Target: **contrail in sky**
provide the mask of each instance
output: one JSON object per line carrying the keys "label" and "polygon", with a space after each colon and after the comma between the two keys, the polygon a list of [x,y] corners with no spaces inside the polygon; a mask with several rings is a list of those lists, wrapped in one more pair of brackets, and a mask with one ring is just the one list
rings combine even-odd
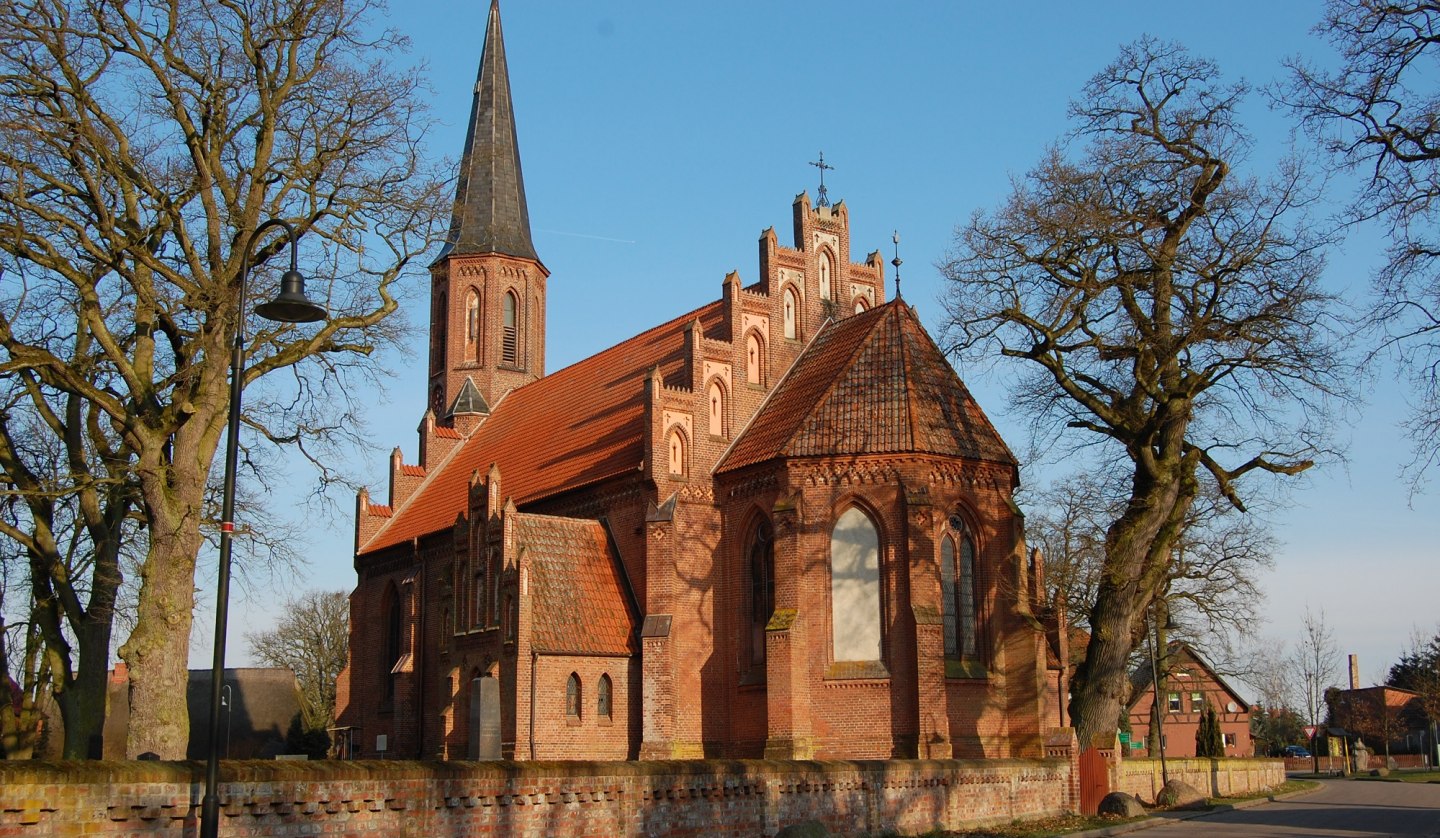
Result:
{"label": "contrail in sky", "polygon": [[589,234],[553,230],[540,228],[538,232],[574,237],[619,243],[634,244],[636,241]]}

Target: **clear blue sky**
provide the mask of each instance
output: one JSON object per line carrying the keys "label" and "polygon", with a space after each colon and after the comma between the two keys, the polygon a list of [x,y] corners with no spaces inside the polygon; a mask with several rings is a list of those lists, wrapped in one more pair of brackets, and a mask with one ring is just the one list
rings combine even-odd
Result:
{"label": "clear blue sky", "polygon": [[[789,244],[791,200],[803,189],[815,194],[817,152],[837,168],[825,177],[830,196],[850,207],[854,260],[875,248],[891,258],[891,230],[900,231],[904,296],[938,335],[942,286],[935,264],[949,245],[956,224],[1004,199],[1011,176],[1024,173],[1066,129],[1065,105],[1091,75],[1113,59],[1119,45],[1145,34],[1182,41],[1192,52],[1217,60],[1226,77],[1261,85],[1279,76],[1282,56],[1326,54],[1309,30],[1320,14],[1319,2],[1096,3],[650,2],[510,2],[501,7],[535,246],[550,271],[548,367],[553,371],[717,296],[727,270],[755,281],[758,235],[769,225]],[[1382,369],[1362,419],[1347,429],[1350,462],[1309,476],[1274,525],[1281,543],[1274,572],[1264,580],[1269,618],[1260,634],[1291,643],[1305,607],[1324,608],[1343,652],[1359,653],[1365,681],[1380,679],[1416,626],[1432,632],[1440,620],[1433,569],[1440,537],[1440,494],[1410,497],[1396,475],[1408,452],[1396,428],[1404,395]],[[427,62],[440,124],[431,141],[436,155],[459,157],[489,3],[413,0],[396,4],[389,22],[413,38],[413,58]],[[388,450],[401,444],[408,462],[416,460],[414,430],[424,405],[424,339],[417,330],[412,357],[392,359],[395,379],[375,401],[373,452],[354,468],[383,499]],[[312,510],[309,575],[282,590],[353,588],[351,498],[336,498],[340,510],[327,527]],[[1363,303],[1377,242],[1357,238],[1332,254],[1328,282],[1346,297]],[[1257,141],[1252,164],[1261,169],[1284,150],[1290,126],[1255,94],[1242,112]],[[1024,420],[1006,414],[1005,390],[993,372],[959,370],[1015,449],[1025,447]],[[243,632],[270,624],[276,592],[254,588],[232,605],[231,665],[246,663]],[[413,326],[425,328],[427,281],[417,272],[406,305]],[[194,660],[208,661],[210,617],[198,614]]]}

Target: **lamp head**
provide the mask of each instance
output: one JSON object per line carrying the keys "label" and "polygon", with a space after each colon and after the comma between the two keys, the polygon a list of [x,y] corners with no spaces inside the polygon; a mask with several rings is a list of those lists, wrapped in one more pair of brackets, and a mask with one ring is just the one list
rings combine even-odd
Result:
{"label": "lamp head", "polygon": [[309,300],[305,292],[305,279],[298,271],[292,269],[286,272],[281,278],[281,291],[274,300],[256,306],[255,311],[264,318],[277,322],[302,323],[324,320],[327,316],[326,310],[321,306]]}

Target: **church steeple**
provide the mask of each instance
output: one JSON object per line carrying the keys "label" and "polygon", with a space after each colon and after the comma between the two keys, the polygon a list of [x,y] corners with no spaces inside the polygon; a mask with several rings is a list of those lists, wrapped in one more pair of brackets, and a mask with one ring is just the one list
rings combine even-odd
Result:
{"label": "church steeple", "polygon": [[498,2],[492,0],[460,169],[451,228],[444,247],[433,264],[429,406],[437,416],[449,420],[463,411],[456,404],[462,396],[494,407],[508,391],[544,375],[545,297],[548,272],[536,254],[531,236]]}
{"label": "church steeple", "polygon": [[493,253],[538,260],[531,237],[501,24],[497,0],[491,0],[485,43],[479,69],[460,171],[451,229],[441,256]]}

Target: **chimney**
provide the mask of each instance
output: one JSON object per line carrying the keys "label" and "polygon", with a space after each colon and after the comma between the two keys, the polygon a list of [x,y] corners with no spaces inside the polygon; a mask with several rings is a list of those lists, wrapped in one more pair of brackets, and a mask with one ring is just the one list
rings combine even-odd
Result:
{"label": "chimney", "polygon": [[1348,657],[1350,689],[1355,690],[1360,689],[1360,681],[1358,663],[1358,656],[1351,653]]}

